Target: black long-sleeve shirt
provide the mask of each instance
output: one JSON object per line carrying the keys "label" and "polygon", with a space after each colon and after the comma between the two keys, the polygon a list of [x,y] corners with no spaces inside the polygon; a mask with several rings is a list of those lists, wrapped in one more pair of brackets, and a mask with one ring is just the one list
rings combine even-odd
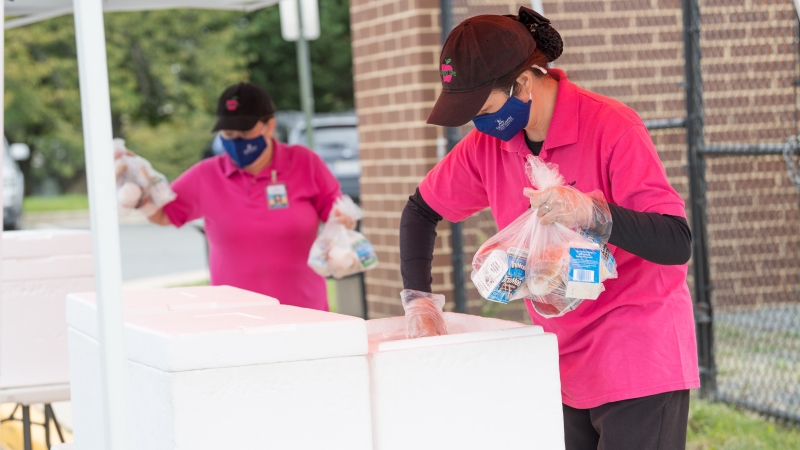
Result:
{"label": "black long-sleeve shirt", "polygon": [[[685,219],[676,216],[639,212],[609,203],[612,220],[612,229],[609,243],[653,263],[664,265],[678,265],[686,263],[691,256],[691,232]],[[431,271],[436,233],[436,226],[443,218],[428,205],[418,190],[410,198],[402,214],[400,226],[400,246],[401,272],[405,288],[431,293]],[[544,143],[529,141],[526,136],[526,141],[533,154],[538,155]]]}

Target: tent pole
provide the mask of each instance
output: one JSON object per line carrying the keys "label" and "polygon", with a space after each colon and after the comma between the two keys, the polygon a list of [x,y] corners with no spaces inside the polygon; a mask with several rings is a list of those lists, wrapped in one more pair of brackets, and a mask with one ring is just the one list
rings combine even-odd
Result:
{"label": "tent pole", "polygon": [[[4,74],[5,65],[4,64],[5,58],[4,47],[5,35],[4,37],[5,30],[3,30],[2,39],[0,39],[0,68]],[[4,100],[4,75],[0,80],[0,105],[5,105]],[[4,138],[4,108],[0,108],[0,131],[2,131],[2,135]],[[0,174],[2,174],[4,161],[3,160],[5,151],[0,152]],[[2,269],[0,264],[0,300],[3,294],[2,287]],[[0,2],[0,14],[1,12],[5,18],[5,2]],[[2,204],[3,199],[2,192],[3,187],[0,183],[0,208]],[[0,239],[0,261],[2,258],[2,239]]]}
{"label": "tent pole", "polygon": [[75,30],[78,58],[84,145],[89,195],[98,316],[98,325],[104,397],[105,437],[105,448],[111,450],[127,449],[127,434],[128,418],[123,319],[121,295],[121,262],[112,141],[112,129],[104,22],[102,0],[74,0]]}

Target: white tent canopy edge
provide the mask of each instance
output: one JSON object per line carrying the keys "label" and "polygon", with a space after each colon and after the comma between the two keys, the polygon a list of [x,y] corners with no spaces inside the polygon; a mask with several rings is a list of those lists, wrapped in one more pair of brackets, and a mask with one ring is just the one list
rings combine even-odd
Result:
{"label": "white tent canopy edge", "polygon": [[121,265],[113,155],[111,115],[103,12],[177,8],[221,9],[250,11],[276,4],[278,0],[251,1],[211,0],[18,0],[13,2],[5,0],[0,8],[4,16],[29,16],[14,20],[35,19],[42,20],[73,12],[75,19],[75,31],[77,48],[86,167],[88,184],[96,286],[98,298],[98,326],[101,350],[106,425],[105,436],[107,450],[127,449],[127,431],[126,372],[125,368],[123,316],[121,296]]}
{"label": "white tent canopy edge", "polygon": [[[233,10],[248,12],[276,4],[279,0],[140,0],[103,0],[103,8],[104,12],[117,12],[164,9],[187,8],[227,10]],[[4,22],[5,30],[68,14],[73,12],[72,0],[17,0],[13,1],[5,0],[5,15],[17,17]]]}

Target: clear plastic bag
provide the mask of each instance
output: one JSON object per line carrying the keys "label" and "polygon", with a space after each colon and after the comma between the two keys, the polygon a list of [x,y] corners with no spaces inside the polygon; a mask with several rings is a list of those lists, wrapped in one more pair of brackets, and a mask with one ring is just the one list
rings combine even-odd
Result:
{"label": "clear plastic bag", "polygon": [[[471,279],[482,296],[490,300],[503,303],[522,298],[531,300],[535,310],[545,317],[557,317],[573,310],[585,299],[596,299],[603,289],[602,281],[609,278],[616,278],[616,263],[605,245],[610,234],[611,218],[607,204],[599,191],[584,195],[576,190],[577,195],[569,195],[580,200],[581,204],[568,206],[585,208],[584,216],[591,216],[590,226],[585,229],[571,229],[559,223],[545,225],[541,223],[537,209],[529,209],[513,222],[482,245],[474,257]],[[533,186],[540,191],[555,187],[569,190],[574,188],[565,185],[556,165],[546,163],[539,158],[530,155],[526,162],[526,171]]]}
{"label": "clear plastic bag", "polygon": [[135,209],[141,210],[145,215],[149,216],[162,207],[176,198],[176,194],[172,190],[166,177],[162,174],[154,170],[148,161],[130,152],[125,146],[124,139],[114,139],[114,148],[116,156],[115,163],[118,204],[120,215],[124,215]]}
{"label": "clear plastic bag", "polygon": [[[332,214],[323,227],[322,231],[312,245],[307,264],[318,274],[325,277],[331,276],[337,279],[372,269],[378,264],[377,256],[372,245],[363,234],[349,229],[339,221]],[[349,196],[344,196],[336,201],[334,208],[338,210],[340,214],[345,215],[356,221],[360,220],[363,216],[363,212],[352,200]]]}
{"label": "clear plastic bag", "polygon": [[442,313],[445,302],[445,297],[440,294],[436,294],[406,289],[401,292],[401,298],[405,313],[406,327],[406,337],[410,339],[415,338],[443,335],[448,334],[446,324]]}

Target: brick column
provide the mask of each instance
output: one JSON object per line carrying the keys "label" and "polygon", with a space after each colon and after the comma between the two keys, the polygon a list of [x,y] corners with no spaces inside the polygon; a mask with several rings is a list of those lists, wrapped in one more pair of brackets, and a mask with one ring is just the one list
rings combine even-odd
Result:
{"label": "brick column", "polygon": [[[401,213],[408,199],[424,176],[437,163],[437,143],[442,130],[424,123],[440,89],[440,80],[436,64],[441,50],[440,10],[438,0],[351,0],[350,4],[356,107],[359,120],[360,156],[362,164],[361,197],[365,215],[362,228],[375,247],[380,261],[379,267],[367,273],[366,280],[369,317],[383,317],[403,314],[398,294],[403,289],[400,271],[398,230]],[[452,283],[449,246],[449,226],[443,224],[439,230],[434,263],[434,291],[447,294],[451,308]]]}

